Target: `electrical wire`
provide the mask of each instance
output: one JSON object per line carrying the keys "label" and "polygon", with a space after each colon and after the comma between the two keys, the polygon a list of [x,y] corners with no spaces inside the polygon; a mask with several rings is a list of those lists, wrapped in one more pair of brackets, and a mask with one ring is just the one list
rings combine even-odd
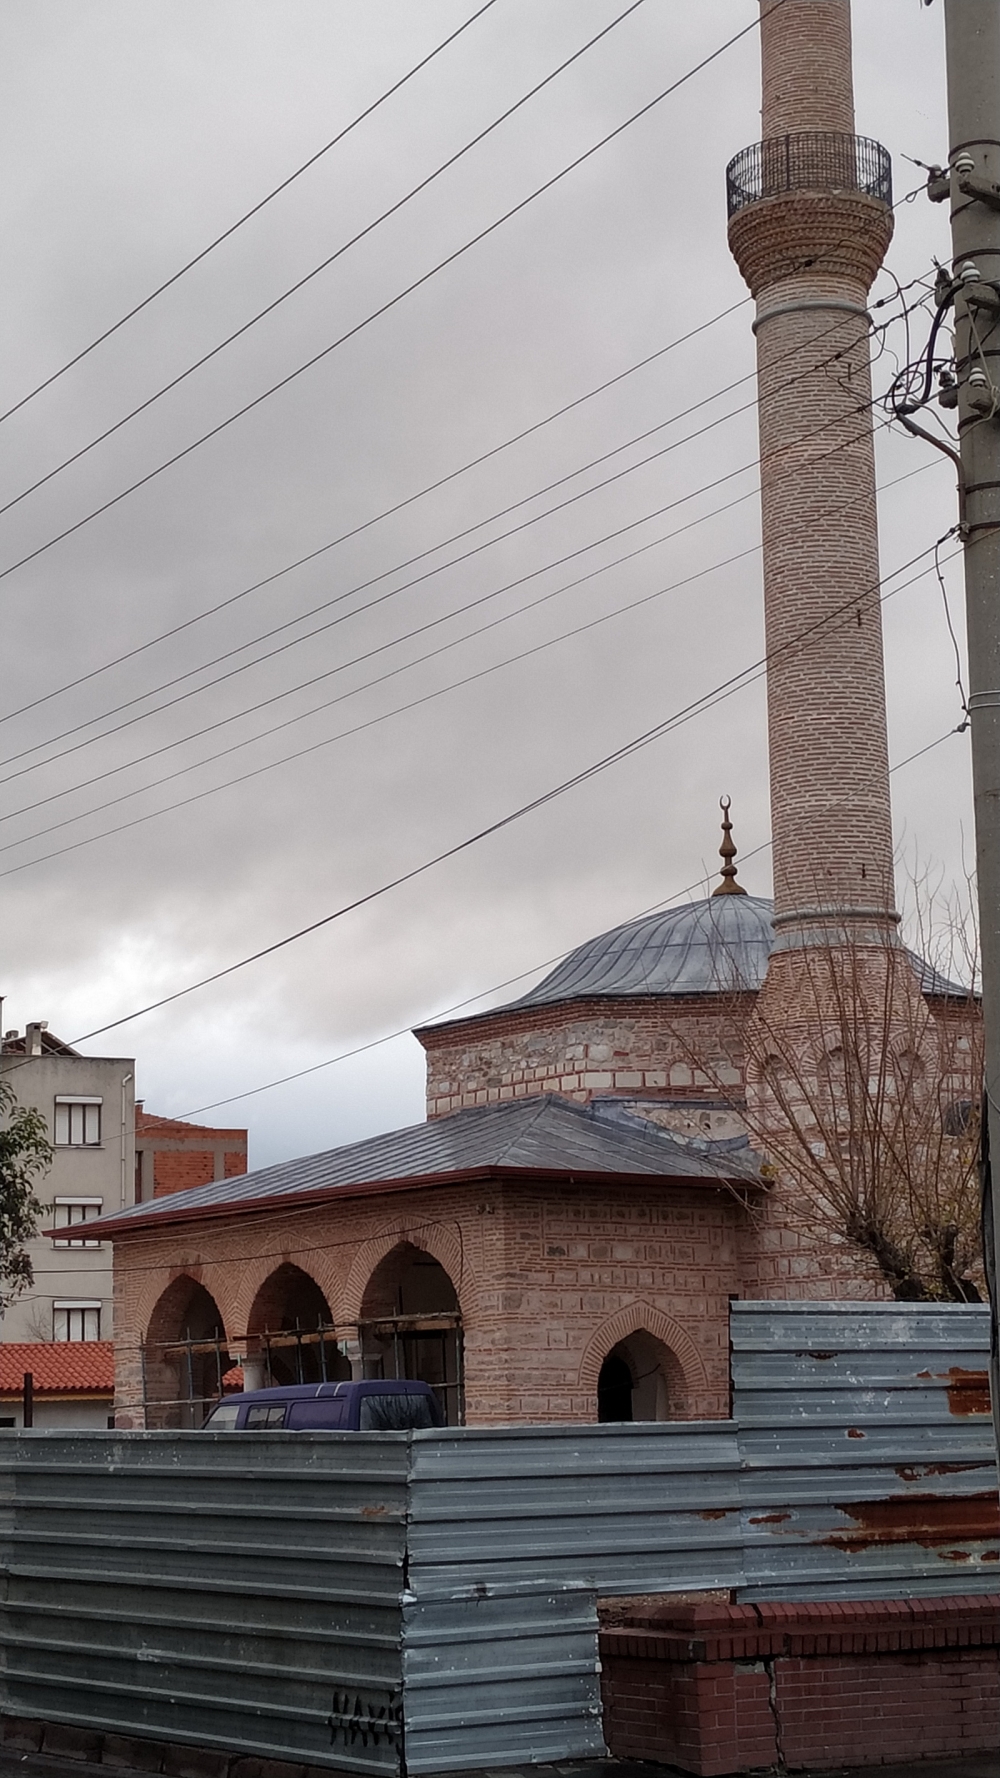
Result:
{"label": "electrical wire", "polygon": [[31,484],[0,506],[2,516],[107,440],[206,365],[326,270],[429,187],[641,6],[646,0],[632,0],[626,9],[417,184],[347,241],[221,341],[128,412]]}
{"label": "electrical wire", "polygon": [[0,425],[77,365],[201,262],[342,141],[428,65],[495,4],[497,0],[486,0],[478,9],[345,126],[330,140],[156,288],[61,366],[0,415]]}
{"label": "electrical wire", "polygon": [[[884,583],[884,577],[853,595],[839,606],[700,697],[571,776],[456,843],[319,918],[244,957],[142,1007],[72,1039],[71,1048],[174,1003],[203,988],[227,978],[392,892],[503,830],[641,750],[741,688],[766,672],[769,662],[797,647],[838,618],[848,620],[862,597],[877,594]],[[893,580],[933,552],[933,544],[920,551],[888,577]]]}
{"label": "electrical wire", "polygon": [[[425,1026],[438,1024],[471,1006],[555,966],[568,954],[568,948],[460,1001],[353,1048],[283,1076],[218,1100],[175,1114],[180,1121],[201,1115],[305,1078],[406,1036]],[[617,924],[626,925],[635,923],[660,909],[680,903],[706,885],[706,878],[702,877],[685,888],[659,900]],[[963,730],[957,726],[890,767],[890,776],[902,770]],[[769,839],[748,850],[741,849],[739,856],[741,865],[771,849],[773,842]],[[485,1012],[503,1009],[485,1008]]]}
{"label": "electrical wire", "polygon": [[[699,438],[716,427],[753,409],[756,405],[756,400],[716,418],[695,432],[687,434],[683,439],[670,443],[648,456],[632,464],[586,489],[582,490],[563,501],[556,504],[492,538],[486,540],[471,550],[467,551],[445,563],[440,563],[422,575],[400,585],[359,607],[355,607],[350,611],[313,629],[282,643],[279,647],[269,650],[263,654],[195,687],[191,687],[186,691],[155,706],[151,709],[140,712],[113,728],[103,730],[77,743],[72,747],[64,749],[62,753],[50,754],[43,760],[37,760],[33,764],[21,767],[18,771],[8,773],[6,777],[0,778],[0,784],[6,783],[67,756],[81,749],[122,731],[187,699],[205,692],[234,677],[238,676],[292,648],[298,647],[301,643],[309,641],[346,621],[394,598],[403,592],[410,590],[454,566],[465,562],[497,544],[505,541],[522,531],[530,528],[551,516],[603,489],[633,472]],[[753,377],[754,373],[752,372],[744,377],[696,403],[691,407],[663,422],[657,426],[635,436],[613,450],[602,454],[575,470],[540,489],[535,490],[523,498],[452,535],[448,538],[382,572],[378,575],[337,595],[306,612],[299,615],[246,642],[228,650],[206,662],[202,662],[198,667],[189,669],[167,681],[142,693],[107,711],[76,724],[56,735],[50,737],[6,758],[1,764],[11,765],[63,740],[80,733],[84,730],[121,712],[130,709],[163,691],[168,690],[190,678],[240,654],[251,648],[297,627],[311,618],[326,611],[363,591],[421,561],[458,541],[480,530],[561,486],[578,475],[586,473],[624,450],[632,448],[636,444],[678,419],[685,418],[711,401],[719,398]],[[810,365],[799,376],[811,376],[839,360],[849,348],[841,348],[838,352],[831,354],[829,358]],[[653,517],[659,516],[672,507],[683,503],[695,495],[689,494],[674,502],[655,510],[625,529],[633,528]],[[758,466],[760,459],[754,459],[752,462],[718,480],[734,479],[751,468]],[[850,415],[837,417],[826,425],[839,424],[843,418],[849,418],[864,411],[873,404],[866,403],[852,410]],[[312,679],[278,694],[271,701],[291,695],[296,691],[317,681]],[[403,636],[383,645],[381,649],[375,652],[381,652],[384,648],[396,645],[398,641],[407,639],[414,634],[420,634],[419,630],[410,632]],[[494,598],[514,585],[521,584],[521,581],[515,581],[493,593],[482,596],[487,599]],[[343,671],[346,667],[356,664],[358,658],[364,660],[368,656],[362,656],[329,670],[334,672]],[[463,614],[470,606],[460,607],[458,613],[451,613],[434,621],[438,623],[448,621],[451,616]],[[621,534],[616,531],[584,547],[588,549],[596,547],[598,543],[606,541],[610,538]],[[718,481],[706,485],[695,493],[709,491],[714,487],[720,485]],[[240,712],[222,720],[225,722],[238,720],[239,716],[249,712]],[[572,557],[564,557],[549,566],[557,566]],[[817,429],[817,433],[807,435],[807,437],[815,436],[827,427]],[[789,385],[801,379],[797,377],[789,380]],[[897,317],[893,317],[884,327],[890,326]],[[169,745],[180,745],[183,741],[175,741]],[[547,570],[541,569],[533,572],[536,575]],[[261,706],[255,705],[250,707],[251,711]],[[836,325],[826,331],[836,331]],[[319,675],[315,677],[321,678],[329,675]],[[471,603],[475,604],[483,601],[478,600]],[[198,735],[207,731],[197,731]],[[577,551],[572,554],[579,554],[583,551]],[[126,769],[122,766],[114,769]],[[530,579],[534,576],[521,577]],[[213,727],[222,726],[216,723]],[[193,736],[186,738],[197,738]]]}
{"label": "electrical wire", "polygon": [[[334,539],[180,623],[17,708],[0,714],[0,726],[132,659],[209,618],[363,532],[503,452],[732,315],[753,299],[745,297],[612,377],[505,440]],[[896,295],[879,298],[870,305],[877,311],[922,281],[918,276],[902,287],[896,279]]]}
{"label": "electrical wire", "polygon": [[[427,704],[631,612],[696,581],[759,552],[759,543],[723,560],[570,629],[518,653],[342,731],[165,806],[0,871],[0,878],[15,874],[192,805],[224,790],[247,782]],[[184,766],[154,781],[1,846],[0,854],[17,849],[175,780],[285,729],[430,660],[558,596],[607,570],[599,569],[518,609],[352,690],[188,766]],[[934,466],[936,458],[877,490],[882,493]],[[744,499],[760,492],[756,488]]]}
{"label": "electrical wire", "polygon": [[505,451],[714,326],[748,304],[752,299],[748,296],[731,305],[714,316],[549,414],[353,528],[206,609],[79,676],[17,708],[0,714],[0,726],[78,687],[197,625],[359,535]]}
{"label": "electrical wire", "polygon": [[[517,586],[536,578],[552,569],[575,559],[601,544],[635,529],[649,520],[686,503],[691,499],[759,466],[756,458],[740,469],[729,473],[641,517],[617,529],[586,545],[580,547],[555,560],[530,571],[501,587],[470,601],[464,606],[431,620],[404,634],[391,639],[346,662],[342,662],[291,687],[259,700],[240,711],[221,718],[183,736],[164,743],[146,753],[121,762],[72,786],[51,792],[33,802],[0,816],[1,823],[44,806],[65,796],[117,775],[121,772],[160,756],[179,746],[225,727],[245,716],[253,714],[300,692],[370,658],[432,629],[488,602]],[[11,782],[38,769],[81,751],[95,741],[109,737],[145,718],[140,716],[132,718],[115,729],[106,730],[100,735],[76,743],[59,754],[50,755],[48,759],[24,766],[0,779],[0,785]],[[712,518],[752,497],[760,491],[758,486],[749,490],[737,499],[702,516],[657,542],[663,542]],[[826,456],[836,455],[839,451],[852,446],[869,436],[871,428],[866,428],[852,439],[840,443],[817,460],[822,462]],[[237,668],[197,690],[204,690],[234,676],[238,672],[243,672],[246,668]],[[154,714],[195,694],[189,692],[158,707],[157,711],[144,714]],[[796,440],[794,447],[783,447],[771,455],[780,455],[785,448],[799,448],[803,440]],[[406,583],[396,591],[406,590],[406,586],[416,584],[430,575],[418,577],[416,582]],[[828,429],[829,422],[806,437],[815,436]],[[856,410],[859,414],[870,409],[871,403],[864,403]],[[371,603],[380,603],[394,594],[390,593]],[[840,424],[843,418],[852,416],[837,416],[834,423]],[[323,631],[329,628],[340,619],[323,626]],[[611,562],[607,567],[617,566],[619,562]],[[889,421],[883,421],[882,427],[888,426]],[[310,635],[320,634],[319,629]],[[469,554],[480,553],[477,549]],[[631,553],[639,554],[641,550]]]}
{"label": "electrical wire", "polygon": [[[752,31],[758,29],[759,17],[736,33],[522,199],[330,343],[233,413],[113,496],[0,571],[0,582],[77,532],[164,473],[321,362],[487,238],[590,159]],[[772,13],[785,0],[773,0]]]}

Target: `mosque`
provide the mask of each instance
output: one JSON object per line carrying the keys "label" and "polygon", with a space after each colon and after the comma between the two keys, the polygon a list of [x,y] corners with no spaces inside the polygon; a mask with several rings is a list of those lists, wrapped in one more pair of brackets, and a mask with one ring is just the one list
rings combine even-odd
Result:
{"label": "mosque", "polygon": [[421,1377],[436,1385],[450,1421],[483,1424],[709,1417],[729,1412],[728,1309],[731,1298],[865,1296],[880,1288],[869,1272],[795,1221],[793,1183],[771,1160],[789,1104],[769,1100],[760,1033],[778,1030],[811,1055],[823,1041],[819,960],[862,959],[863,997],[880,1011],[884,1047],[901,1050],[919,1012],[930,1049],[907,1066],[941,1071],[933,1033],[948,1024],[951,986],[901,948],[894,894],[871,413],[868,294],[892,235],[891,176],[887,151],[854,133],[849,0],[790,0],[762,8],[763,138],[727,169],[730,244],[756,303],[774,905],[741,888],[726,803],[720,883],[710,896],[618,927],[577,948],[532,991],[509,1005],[416,1032],[427,1056],[427,1121],[407,1129],[135,1206],[93,1227],[114,1242],[117,1413],[120,1426],[195,1424],[227,1385],[368,1375]]}

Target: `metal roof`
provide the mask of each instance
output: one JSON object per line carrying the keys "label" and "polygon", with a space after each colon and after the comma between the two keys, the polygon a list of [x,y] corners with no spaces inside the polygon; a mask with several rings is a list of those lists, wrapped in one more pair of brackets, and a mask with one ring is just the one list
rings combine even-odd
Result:
{"label": "metal roof", "polygon": [[635,995],[683,995],[758,988],[763,980],[772,943],[772,902],[748,895],[720,895],[661,911],[604,932],[575,949],[544,980],[514,1004],[522,1007],[581,997]]}
{"label": "metal roof", "polygon": [[739,1159],[726,1149],[717,1158],[688,1146],[637,1116],[630,1121],[602,1116],[600,1106],[580,1106],[552,1095],[472,1108],[383,1135],[136,1205],[88,1225],[88,1232],[116,1234],[129,1228],[238,1208],[252,1208],[284,1198],[435,1183],[491,1171],[608,1176],[649,1175],[714,1183],[754,1175],[749,1149]]}
{"label": "metal roof", "polygon": [[[763,982],[773,942],[773,901],[758,897],[732,894],[714,896],[654,913],[611,929],[577,947],[528,993],[514,1002],[471,1017],[483,1018],[507,1011],[584,998],[636,996],[682,996],[759,989]],[[964,997],[968,990],[944,977],[916,953],[908,952],[924,993]],[[469,1022],[467,1017],[441,1024]]]}

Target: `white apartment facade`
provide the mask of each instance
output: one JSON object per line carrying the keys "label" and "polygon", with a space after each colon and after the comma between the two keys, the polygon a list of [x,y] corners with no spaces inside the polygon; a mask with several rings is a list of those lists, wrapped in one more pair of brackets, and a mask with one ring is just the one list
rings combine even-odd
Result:
{"label": "white apartment facade", "polygon": [[135,1201],[135,1108],[133,1059],[83,1056],[50,1034],[42,1021],[28,1024],[24,1032],[5,1031],[0,1056],[0,1076],[12,1087],[20,1104],[36,1107],[45,1117],[54,1152],[50,1171],[35,1183],[36,1195],[43,1206],[42,1228],[65,1228],[66,1235],[54,1241],[42,1234],[29,1244],[35,1284],[10,1303],[0,1323],[0,1343],[108,1341],[112,1338],[112,1249],[109,1243],[87,1240],[86,1223]]}

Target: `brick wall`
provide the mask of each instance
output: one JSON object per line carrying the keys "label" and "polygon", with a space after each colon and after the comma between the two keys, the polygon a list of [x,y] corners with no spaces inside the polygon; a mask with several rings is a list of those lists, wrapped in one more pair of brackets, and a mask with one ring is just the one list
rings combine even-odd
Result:
{"label": "brick wall", "polygon": [[157,1339],[183,1338],[184,1327],[167,1328],[155,1307],[175,1278],[188,1277],[205,1287],[218,1307],[233,1353],[239,1353],[269,1279],[282,1263],[297,1266],[320,1287],[338,1329],[355,1329],[369,1278],[386,1255],[405,1240],[431,1254],[443,1265],[457,1292],[463,1321],[467,1419],[471,1424],[594,1422],[597,1385],[602,1360],[617,1343],[644,1329],[661,1355],[671,1418],[722,1417],[728,1412],[728,1301],[739,1288],[736,1227],[745,1213],[728,1190],[661,1183],[538,1186],[509,1179],[351,1199],[202,1221],[118,1237],[115,1256],[115,1318],[119,1424],[136,1425],[142,1394],[141,1342],[154,1319]]}
{"label": "brick wall", "polygon": [[736,1606],[699,1605],[650,1613],[625,1627],[602,1631],[601,1650],[606,1740],[617,1758],[654,1760],[708,1778],[759,1768],[860,1766],[995,1751],[1000,1713],[1000,1595],[967,1598],[820,1604]]}
{"label": "brick wall", "polygon": [[136,1108],[136,1200],[141,1201],[247,1173],[248,1137],[246,1129],[214,1128],[148,1114],[140,1103]]}
{"label": "brick wall", "polygon": [[427,1107],[429,1118],[477,1105],[554,1092],[579,1103],[606,1096],[668,1102],[698,1101],[724,1109],[730,1096],[738,1101],[742,1090],[741,1020],[749,1010],[752,996],[649,997],[583,1000],[549,1006],[504,1010],[417,1032],[428,1058]]}

